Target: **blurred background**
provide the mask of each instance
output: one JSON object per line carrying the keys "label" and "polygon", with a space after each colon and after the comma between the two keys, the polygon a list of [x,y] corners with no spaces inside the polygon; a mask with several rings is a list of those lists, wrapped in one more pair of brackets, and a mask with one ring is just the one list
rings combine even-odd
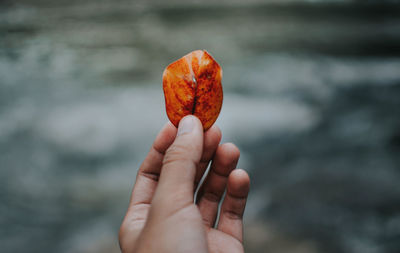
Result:
{"label": "blurred background", "polygon": [[223,131],[223,141],[235,142],[243,152],[239,166],[248,171],[253,181],[245,219],[245,252],[300,253],[363,253],[400,252],[400,1],[247,0],[201,1],[65,0],[1,0],[0,5],[0,248],[3,253],[38,252],[87,253],[118,252],[118,229],[126,209],[137,169],[158,131],[167,120],[162,91],[161,74],[166,65],[195,49],[207,49],[223,67],[224,105],[217,123]]}

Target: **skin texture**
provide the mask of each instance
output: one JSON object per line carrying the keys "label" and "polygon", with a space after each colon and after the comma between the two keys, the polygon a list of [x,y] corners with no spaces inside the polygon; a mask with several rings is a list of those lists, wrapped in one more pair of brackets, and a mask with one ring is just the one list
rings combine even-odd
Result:
{"label": "skin texture", "polygon": [[178,127],[179,121],[186,115],[192,114],[199,118],[203,125],[204,131],[208,130],[215,122],[221,110],[223,98],[223,92],[221,83],[222,77],[222,70],[218,63],[214,60],[210,54],[203,50],[196,50],[186,55],[180,59],[172,63],[164,70],[163,77],[163,87],[165,98],[166,110],[168,117],[173,124]]}
{"label": "skin texture", "polygon": [[[242,220],[250,183],[247,173],[243,170],[235,169],[239,156],[239,150],[235,145],[228,143],[220,145],[221,133],[217,126],[211,127],[207,132],[203,132],[202,123],[194,116],[186,116],[180,121],[178,131],[170,122],[161,130],[138,172],[132,194],[128,210],[121,226],[119,237],[122,253],[179,252],[225,252],[230,253],[243,252],[243,224]],[[209,163],[211,163],[210,171],[198,194],[196,201],[194,199],[194,191]],[[222,200],[219,223],[215,225],[218,209],[218,205]],[[225,189],[226,193],[225,199],[221,200]]]}

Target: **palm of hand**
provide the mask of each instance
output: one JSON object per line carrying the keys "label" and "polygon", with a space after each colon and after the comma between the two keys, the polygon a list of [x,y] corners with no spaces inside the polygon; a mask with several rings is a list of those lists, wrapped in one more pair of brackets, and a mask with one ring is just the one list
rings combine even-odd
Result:
{"label": "palm of hand", "polygon": [[[212,127],[203,135],[197,124],[194,130],[188,134],[183,134],[175,139],[176,129],[169,123],[160,133],[156,139],[152,148],[140,168],[132,194],[130,205],[120,230],[120,243],[122,252],[221,252],[243,252],[242,237],[242,218],[249,188],[249,178],[243,170],[233,170],[236,166],[239,156],[239,150],[232,144],[219,145],[221,134],[217,127]],[[210,161],[212,162],[208,176],[198,192],[196,202],[194,203],[194,192]],[[225,190],[227,190],[225,198],[221,206],[219,222],[214,229],[218,210],[218,206]]]}

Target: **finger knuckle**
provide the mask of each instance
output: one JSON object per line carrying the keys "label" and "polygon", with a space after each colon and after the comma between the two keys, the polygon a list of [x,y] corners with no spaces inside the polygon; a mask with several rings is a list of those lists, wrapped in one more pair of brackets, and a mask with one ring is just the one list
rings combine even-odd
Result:
{"label": "finger knuckle", "polygon": [[243,215],[242,212],[231,210],[224,210],[223,214],[228,218],[232,220],[241,220]]}
{"label": "finger knuckle", "polygon": [[188,149],[185,145],[179,144],[174,144],[167,150],[165,156],[164,155],[163,165],[165,165],[182,161],[185,161],[190,160],[190,156],[188,154]]}

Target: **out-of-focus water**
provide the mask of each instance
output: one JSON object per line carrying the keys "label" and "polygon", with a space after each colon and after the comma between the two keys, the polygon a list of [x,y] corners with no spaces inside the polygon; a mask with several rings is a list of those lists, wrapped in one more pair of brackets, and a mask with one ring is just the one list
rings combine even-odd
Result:
{"label": "out-of-focus water", "polygon": [[223,1],[187,2],[86,0],[82,1],[0,1],[0,252],[118,252],[117,232],[125,210],[137,169],[158,131],[166,121],[160,75],[167,64],[195,49],[207,49],[220,63],[223,69],[224,105],[217,124],[221,127],[224,141],[236,142],[242,152],[240,166],[248,170],[252,178],[252,189],[247,209],[245,227],[247,252],[394,252],[400,251],[400,8],[394,1]]}

